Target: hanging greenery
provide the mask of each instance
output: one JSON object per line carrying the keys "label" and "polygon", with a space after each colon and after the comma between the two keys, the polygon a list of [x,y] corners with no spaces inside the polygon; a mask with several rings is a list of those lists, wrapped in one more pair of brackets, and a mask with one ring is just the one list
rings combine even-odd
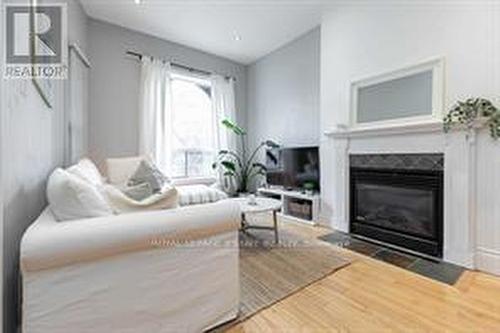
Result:
{"label": "hanging greenery", "polygon": [[483,98],[470,98],[464,101],[458,101],[444,118],[444,131],[448,132],[452,127],[465,125],[467,129],[472,129],[478,121],[484,121],[489,128],[491,137],[497,140],[500,136],[500,110],[492,104],[492,102]]}

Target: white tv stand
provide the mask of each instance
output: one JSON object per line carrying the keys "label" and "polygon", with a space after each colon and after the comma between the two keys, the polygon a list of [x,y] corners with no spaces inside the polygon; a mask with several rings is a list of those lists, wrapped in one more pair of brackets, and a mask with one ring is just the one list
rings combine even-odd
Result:
{"label": "white tv stand", "polygon": [[306,194],[300,191],[293,190],[289,190],[279,187],[270,187],[268,188],[259,188],[258,193],[260,196],[271,197],[278,199],[282,201],[282,209],[279,215],[295,221],[312,225],[316,225],[319,221],[320,205],[320,193]]}

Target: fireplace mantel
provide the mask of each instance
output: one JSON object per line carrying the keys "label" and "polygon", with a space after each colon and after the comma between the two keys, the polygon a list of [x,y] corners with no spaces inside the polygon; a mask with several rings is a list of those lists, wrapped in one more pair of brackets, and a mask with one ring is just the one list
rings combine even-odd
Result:
{"label": "fireplace mantel", "polygon": [[406,134],[427,133],[439,132],[443,130],[443,122],[435,119],[431,119],[429,120],[410,122],[387,123],[375,124],[363,126],[349,127],[345,125],[340,125],[330,130],[325,131],[325,135],[332,138],[338,138],[367,137],[377,136],[398,135]]}
{"label": "fireplace mantel", "polygon": [[444,211],[443,260],[470,268],[475,268],[476,232],[477,227],[476,220],[476,137],[479,132],[479,125],[471,131],[456,129],[444,135],[442,121],[434,120],[411,122],[387,123],[367,126],[349,127],[343,126],[337,127],[325,133],[329,140],[333,167],[335,171],[332,175],[332,182],[337,185],[332,189],[332,214],[331,223],[333,228],[346,232],[350,232],[349,199],[350,188],[349,175],[349,155],[354,154],[404,154],[427,153],[443,153],[445,157],[444,176]]}

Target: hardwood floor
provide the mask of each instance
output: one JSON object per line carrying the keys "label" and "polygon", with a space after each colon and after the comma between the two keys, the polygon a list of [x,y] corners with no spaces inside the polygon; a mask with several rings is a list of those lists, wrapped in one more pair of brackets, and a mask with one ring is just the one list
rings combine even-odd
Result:
{"label": "hardwood floor", "polygon": [[[258,313],[249,319],[232,328],[229,332],[406,332],[500,332],[500,278],[478,272],[466,271],[454,286],[449,286],[399,268],[344,249],[338,248],[340,252],[354,259],[353,264],[311,285],[297,293]],[[311,237],[317,237],[330,231],[324,228],[314,228],[286,222],[287,230]]]}

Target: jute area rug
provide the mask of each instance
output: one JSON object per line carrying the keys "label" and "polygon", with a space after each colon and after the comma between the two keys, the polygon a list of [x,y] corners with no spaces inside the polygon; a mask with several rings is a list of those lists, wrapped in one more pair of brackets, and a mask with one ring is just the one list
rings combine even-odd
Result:
{"label": "jute area rug", "polygon": [[221,332],[247,319],[258,312],[270,306],[330,274],[350,264],[349,260],[343,257],[330,245],[315,239],[304,238],[284,230],[280,230],[280,243],[276,245],[274,241],[274,232],[265,230],[250,230],[244,233],[240,233],[240,276],[241,294],[240,313],[237,319],[215,329],[214,331]]}

